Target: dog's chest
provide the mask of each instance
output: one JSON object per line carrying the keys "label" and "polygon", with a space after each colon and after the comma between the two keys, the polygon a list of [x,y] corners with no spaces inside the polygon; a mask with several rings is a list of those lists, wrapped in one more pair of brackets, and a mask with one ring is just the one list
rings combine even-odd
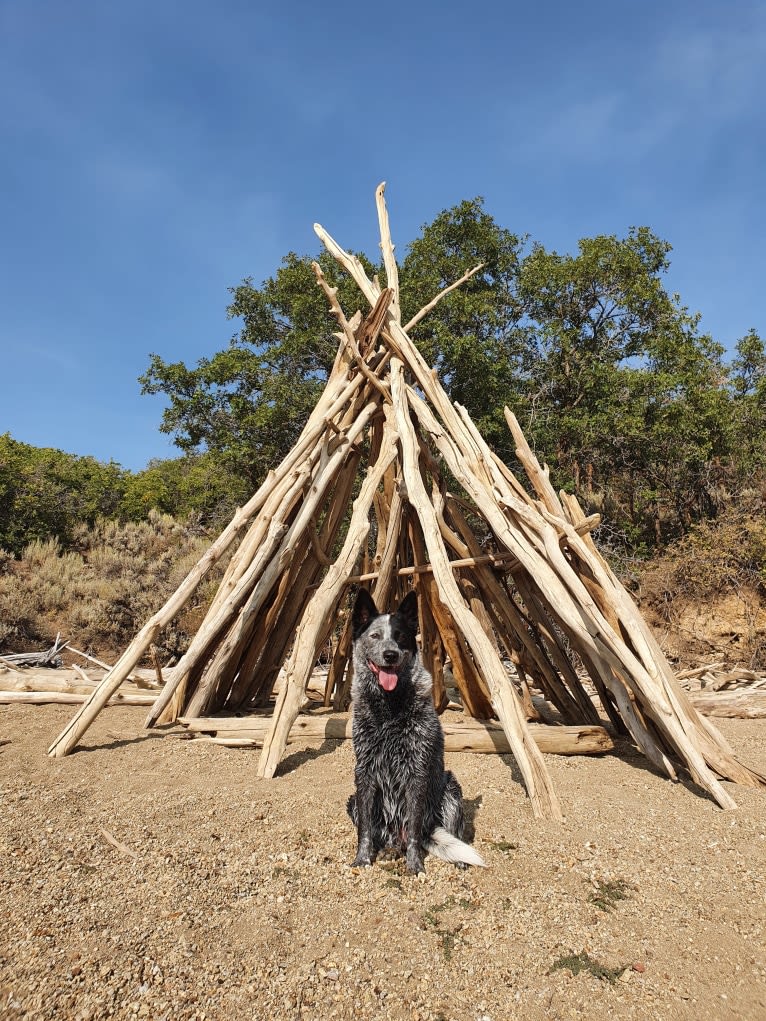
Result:
{"label": "dog's chest", "polygon": [[389,721],[369,728],[363,726],[355,728],[354,739],[357,764],[377,792],[376,804],[381,816],[381,822],[390,840],[395,842],[406,826],[407,812],[407,792],[421,789],[427,781],[426,758],[418,737],[418,729],[411,720],[406,723]]}
{"label": "dog's chest", "polygon": [[396,790],[403,788],[417,775],[427,768],[438,738],[436,732],[438,725],[435,715],[424,711],[416,705],[409,707],[408,711],[390,715],[372,710],[366,704],[355,709],[353,728],[353,744],[358,766],[380,786]]}

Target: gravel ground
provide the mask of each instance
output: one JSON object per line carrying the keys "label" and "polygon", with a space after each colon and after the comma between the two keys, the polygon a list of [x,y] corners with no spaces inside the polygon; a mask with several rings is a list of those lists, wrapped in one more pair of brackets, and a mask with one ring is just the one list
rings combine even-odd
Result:
{"label": "gravel ground", "polygon": [[[461,872],[429,856],[424,877],[408,877],[398,861],[378,862],[371,870],[351,870],[356,841],[343,807],[353,784],[351,743],[328,743],[319,750],[292,746],[277,779],[255,779],[256,752],[181,740],[176,732],[143,732],[144,709],[116,708],[103,711],[73,756],[51,761],[45,749],[73,714],[70,706],[0,708],[0,779],[0,1018],[5,1019],[265,1019],[357,1018],[497,1021],[557,1019],[766,1019],[766,793],[729,786],[740,807],[724,813],[691,786],[662,779],[628,748],[601,759],[546,757],[566,818],[563,824],[536,823],[510,757],[456,754],[447,757],[463,786],[478,848],[491,867]],[[720,721],[720,728],[746,762],[766,771],[766,721]]]}

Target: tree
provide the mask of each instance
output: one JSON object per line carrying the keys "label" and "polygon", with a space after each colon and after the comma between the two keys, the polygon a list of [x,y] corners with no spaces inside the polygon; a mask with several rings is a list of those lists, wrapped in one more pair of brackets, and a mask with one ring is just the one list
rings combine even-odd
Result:
{"label": "tree", "polygon": [[633,229],[625,240],[609,235],[579,241],[579,255],[562,256],[536,245],[520,267],[519,292],[525,313],[535,326],[531,333],[532,351],[526,398],[535,436],[562,471],[577,478],[586,464],[595,470],[597,438],[602,429],[594,428],[608,407],[609,418],[626,382],[622,371],[644,358],[652,335],[677,320],[676,312],[658,277],[667,266],[668,246],[645,228]]}
{"label": "tree", "polygon": [[590,504],[604,507],[611,518],[632,532],[632,542],[660,541],[664,533],[685,526],[710,498],[708,470],[712,458],[726,455],[724,373],[721,362],[722,348],[698,332],[698,319],[663,287],[662,276],[669,264],[670,245],[644,227],[633,228],[624,239],[606,235],[580,241],[576,256],[562,256],[536,245],[520,267],[518,292],[527,316],[534,324],[532,366],[519,412],[537,446],[551,461],[558,484],[570,485]]}
{"label": "tree", "polygon": [[0,437],[0,546],[18,555],[32,540],[56,537],[66,546],[70,542],[79,523],[92,524],[99,516],[114,516],[122,495],[125,478],[125,471],[116,462],[102,463],[91,457],[77,457],[52,448],[38,448],[15,440],[7,433]]}
{"label": "tree", "polygon": [[426,360],[436,368],[451,399],[465,406],[484,435],[501,453],[510,454],[510,436],[503,417],[503,405],[515,402],[529,367],[530,331],[523,323],[524,307],[517,294],[518,277],[525,239],[499,226],[483,207],[483,199],[477,197],[440,213],[431,224],[423,225],[421,236],[411,243],[400,270],[404,323],[443,289],[481,263],[482,269],[449,295],[415,327],[411,335]]}
{"label": "tree", "polygon": [[732,423],[734,432],[733,441],[735,455],[740,473],[749,477],[750,483],[756,473],[762,476],[766,469],[766,346],[756,330],[752,329],[736,344],[736,356],[732,363],[730,381],[734,410]]}

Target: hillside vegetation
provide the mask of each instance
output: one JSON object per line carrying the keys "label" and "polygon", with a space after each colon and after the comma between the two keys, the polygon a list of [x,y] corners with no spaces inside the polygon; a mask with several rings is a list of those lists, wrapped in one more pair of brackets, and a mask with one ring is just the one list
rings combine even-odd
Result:
{"label": "hillside vegetation", "polygon": [[[17,559],[0,552],[0,649],[44,648],[59,632],[77,648],[104,657],[120,653],[132,636],[175,590],[207,548],[211,540],[192,520],[182,523],[153,509],[145,521],[124,523],[100,518],[91,528],[83,525],[73,531],[70,549],[64,549],[58,539],[33,540]],[[220,574],[215,572],[199,589],[193,601],[173,624],[163,631],[160,649],[164,659],[181,654],[199,625]]]}

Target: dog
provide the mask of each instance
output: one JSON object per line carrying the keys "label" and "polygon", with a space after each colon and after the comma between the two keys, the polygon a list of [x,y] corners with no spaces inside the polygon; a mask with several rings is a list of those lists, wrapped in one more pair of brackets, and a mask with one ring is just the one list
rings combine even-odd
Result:
{"label": "dog", "polygon": [[405,854],[408,873],[423,873],[425,851],[460,867],[486,864],[478,853],[462,840],[464,823],[462,790],[454,774],[444,769],[444,736],[432,699],[432,679],[422,662],[416,643],[418,627],[417,595],[410,591],[394,614],[380,614],[367,590],[359,590],[352,613],[353,659],[352,703],[353,707],[352,741],[355,754],[355,793],[349,798],[347,810],[357,829],[358,843],[354,866],[370,866],[379,852],[389,847]]}

